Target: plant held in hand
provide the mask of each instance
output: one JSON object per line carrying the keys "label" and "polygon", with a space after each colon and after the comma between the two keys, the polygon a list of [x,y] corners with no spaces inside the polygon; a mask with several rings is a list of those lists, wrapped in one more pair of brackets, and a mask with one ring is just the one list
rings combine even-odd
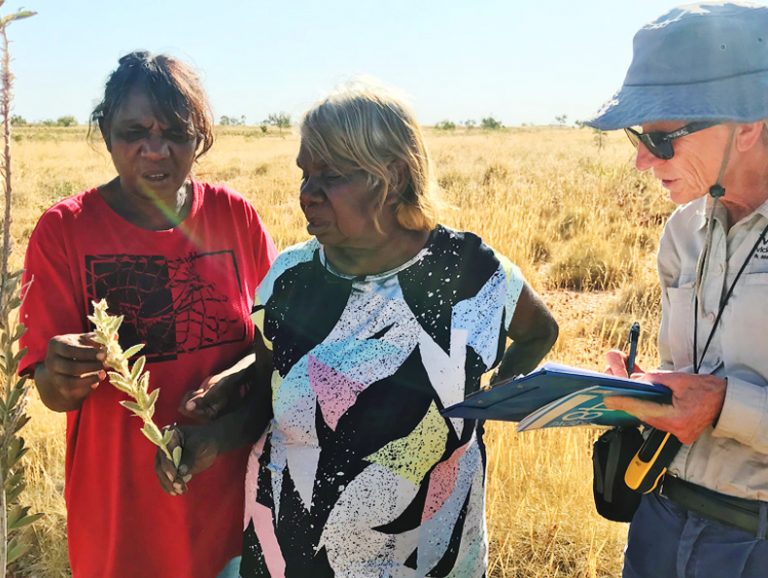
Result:
{"label": "plant held in hand", "polygon": [[161,431],[152,419],[154,414],[156,401],[159,395],[159,387],[148,393],[149,372],[144,370],[146,359],[144,355],[140,357],[130,366],[128,360],[143,348],[144,344],[137,344],[123,351],[118,340],[118,330],[123,321],[123,316],[112,316],[107,313],[108,305],[105,299],[91,302],[95,313],[87,318],[95,325],[96,336],[93,340],[105,347],[106,356],[105,365],[112,370],[108,372],[111,384],[131,397],[133,401],[127,400],[118,402],[124,407],[143,420],[142,432],[150,441],[161,449],[168,459],[178,467],[181,457],[182,449],[179,445],[171,452],[168,447],[172,437],[172,430]]}

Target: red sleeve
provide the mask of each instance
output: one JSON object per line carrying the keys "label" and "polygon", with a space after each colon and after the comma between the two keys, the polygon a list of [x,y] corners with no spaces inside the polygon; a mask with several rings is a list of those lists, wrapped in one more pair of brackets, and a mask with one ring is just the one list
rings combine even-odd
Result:
{"label": "red sleeve", "polygon": [[66,251],[67,240],[62,215],[55,211],[49,211],[42,216],[31,236],[26,253],[23,280],[23,299],[20,311],[20,319],[27,329],[20,341],[21,346],[28,349],[20,364],[19,373],[25,373],[45,358],[48,341],[55,335],[87,332],[82,293],[73,283],[72,257]]}

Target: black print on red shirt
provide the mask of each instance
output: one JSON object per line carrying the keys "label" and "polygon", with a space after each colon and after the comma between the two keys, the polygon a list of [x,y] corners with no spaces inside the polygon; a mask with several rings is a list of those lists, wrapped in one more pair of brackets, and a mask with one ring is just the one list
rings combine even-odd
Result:
{"label": "black print on red shirt", "polygon": [[233,251],[222,251],[213,253],[192,253],[185,257],[174,259],[149,255],[90,255],[85,258],[87,291],[90,300],[107,299],[110,313],[124,315],[124,320],[120,330],[120,343],[125,348],[140,342],[146,344],[141,354],[147,355],[147,361],[162,361],[176,359],[178,355],[245,339],[245,329],[242,322],[239,275]]}

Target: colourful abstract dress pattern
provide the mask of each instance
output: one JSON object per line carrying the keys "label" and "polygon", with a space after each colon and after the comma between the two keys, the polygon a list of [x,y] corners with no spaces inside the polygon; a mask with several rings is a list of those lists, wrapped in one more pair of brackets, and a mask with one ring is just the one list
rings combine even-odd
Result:
{"label": "colourful abstract dress pattern", "polygon": [[518,269],[472,234],[437,227],[419,255],[397,269],[380,275],[352,278],[332,272],[316,239],[290,248],[281,253],[257,291],[253,319],[273,353],[275,369],[272,381],[274,418],[267,432],[252,450],[246,482],[246,503],[242,576],[298,577],[483,577],[487,558],[484,513],[485,450],[482,439],[482,424],[469,420],[443,418],[439,411],[478,389],[481,375],[500,362],[506,334],[524,280]]}

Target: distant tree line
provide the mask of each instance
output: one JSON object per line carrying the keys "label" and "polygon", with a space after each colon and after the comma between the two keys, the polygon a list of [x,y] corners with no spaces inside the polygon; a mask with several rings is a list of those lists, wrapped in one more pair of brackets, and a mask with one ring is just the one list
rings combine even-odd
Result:
{"label": "distant tree line", "polygon": [[10,118],[10,124],[17,127],[24,126],[69,127],[76,126],[79,124],[75,116],[69,115],[61,116],[55,120],[51,119],[47,119],[37,122],[31,122],[20,115],[12,115]]}
{"label": "distant tree line", "polygon": [[[492,116],[488,116],[481,119],[479,126],[481,129],[488,130],[497,130],[503,128],[504,126],[502,122]],[[457,124],[449,120],[443,120],[435,124],[435,128],[439,130],[452,131],[457,128]],[[474,119],[469,119],[464,121],[460,121],[458,125],[463,125],[466,129],[470,130],[479,125]]]}
{"label": "distant tree line", "polygon": [[241,126],[246,125],[246,116],[242,115],[238,118],[239,117],[223,115],[220,117],[219,126]]}
{"label": "distant tree line", "polygon": [[[281,111],[281,112],[269,114],[267,118],[259,123],[260,128],[264,133],[268,132],[268,127],[272,126],[278,129],[280,133],[291,126],[291,115]],[[234,116],[222,115],[219,119],[219,126],[243,126],[247,125],[246,116],[242,115],[238,117]]]}

